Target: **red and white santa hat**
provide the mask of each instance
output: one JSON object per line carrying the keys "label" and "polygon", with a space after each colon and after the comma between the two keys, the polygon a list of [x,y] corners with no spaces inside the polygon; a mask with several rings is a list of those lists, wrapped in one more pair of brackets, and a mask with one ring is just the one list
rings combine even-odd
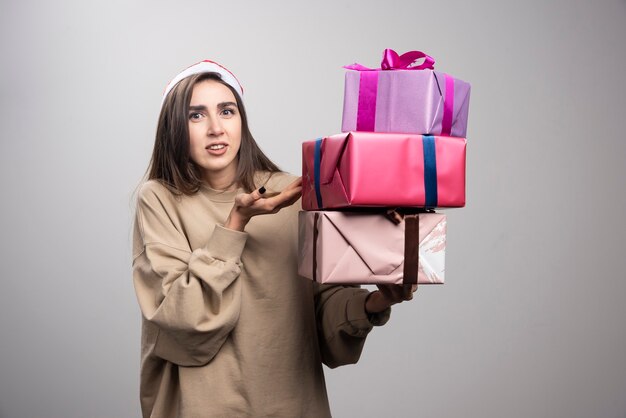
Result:
{"label": "red and white santa hat", "polygon": [[177,75],[167,86],[164,92],[162,103],[170,92],[178,82],[192,75],[210,72],[214,72],[220,74],[222,80],[236,90],[241,99],[243,96],[243,88],[233,73],[218,63],[208,60],[204,60],[187,68]]}

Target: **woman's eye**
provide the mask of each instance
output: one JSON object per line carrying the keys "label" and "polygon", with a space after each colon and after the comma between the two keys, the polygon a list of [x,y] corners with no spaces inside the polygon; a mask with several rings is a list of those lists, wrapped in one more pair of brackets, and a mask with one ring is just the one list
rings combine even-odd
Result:
{"label": "woman's eye", "polygon": [[226,108],[224,110],[223,108],[222,114],[226,116],[231,116],[235,115],[235,111],[234,109]]}
{"label": "woman's eye", "polygon": [[189,117],[191,121],[192,120],[200,120],[202,118],[202,114],[200,113],[191,113]]}

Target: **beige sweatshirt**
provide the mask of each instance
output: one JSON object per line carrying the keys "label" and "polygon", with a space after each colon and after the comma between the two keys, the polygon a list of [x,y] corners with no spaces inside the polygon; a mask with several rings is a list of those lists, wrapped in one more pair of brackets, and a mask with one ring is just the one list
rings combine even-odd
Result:
{"label": "beige sweatshirt", "polygon": [[[148,181],[141,188],[138,196],[133,247],[133,279],[143,318],[140,397],[143,417],[307,417],[322,418],[330,415],[321,362],[333,367],[357,362],[366,337],[373,325],[381,325],[389,319],[389,310],[368,319],[363,306],[368,290],[351,287],[323,286],[297,275],[297,214],[300,202],[275,214],[252,217],[244,233],[222,227],[233,205],[235,195],[242,191],[220,192],[204,186],[193,196],[175,196],[158,182]],[[281,190],[296,178],[283,173],[273,174],[265,186],[269,192]]]}

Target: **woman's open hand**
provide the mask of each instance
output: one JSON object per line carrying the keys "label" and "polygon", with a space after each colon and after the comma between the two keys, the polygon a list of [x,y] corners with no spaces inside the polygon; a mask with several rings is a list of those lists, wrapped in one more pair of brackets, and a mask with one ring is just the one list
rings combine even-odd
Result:
{"label": "woman's open hand", "polygon": [[243,193],[236,196],[234,205],[224,225],[227,228],[242,231],[253,216],[276,213],[285,207],[292,205],[300,198],[302,190],[302,180],[300,176],[279,193],[271,195],[265,195],[265,190],[263,187],[250,193]]}

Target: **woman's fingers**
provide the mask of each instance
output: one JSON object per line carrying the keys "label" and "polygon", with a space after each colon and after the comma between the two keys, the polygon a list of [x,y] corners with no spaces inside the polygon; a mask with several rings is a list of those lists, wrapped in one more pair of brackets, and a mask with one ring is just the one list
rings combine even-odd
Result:
{"label": "woman's fingers", "polygon": [[286,190],[295,189],[293,188],[301,187],[302,185],[302,177],[298,177],[298,178],[288,185],[285,189]]}
{"label": "woman's fingers", "polygon": [[387,285],[381,284],[377,286],[380,291],[386,299],[393,303],[398,303],[404,301],[413,299],[413,292],[417,289],[417,285],[413,284],[391,285]]}
{"label": "woman's fingers", "polygon": [[278,205],[282,207],[290,206],[297,201],[300,197],[302,193],[302,186],[297,186],[287,190],[285,190],[275,198],[280,198],[278,201]]}
{"label": "woman's fingers", "polygon": [[261,191],[265,192],[265,190],[262,186],[262,188],[254,190],[253,192],[246,194],[241,194],[237,196],[237,202],[240,206],[244,207],[248,207],[252,205],[262,197]]}
{"label": "woman's fingers", "polygon": [[266,190],[264,186],[249,193],[243,193],[236,196],[234,205],[229,216],[226,221],[225,226],[229,228],[242,231],[253,216],[276,213],[284,207],[292,205],[300,198],[302,189],[300,177],[287,186],[282,192],[270,192]]}
{"label": "woman's fingers", "polygon": [[267,199],[267,202],[271,208],[279,210],[285,207],[290,206],[296,202],[300,198],[302,191],[302,181],[300,177],[293,182],[288,185],[285,189],[277,195]]}
{"label": "woman's fingers", "polygon": [[377,285],[377,286],[379,290],[387,300],[392,301],[396,300],[395,299],[393,292],[393,290],[390,285],[384,285],[380,284],[382,285]]}
{"label": "woman's fingers", "polygon": [[271,210],[278,209],[289,206],[296,202],[300,198],[302,190],[301,179],[299,178],[286,187],[282,192],[275,196],[264,199],[263,203],[267,204],[267,208]]}
{"label": "woman's fingers", "polygon": [[250,216],[262,214],[274,213],[285,207],[292,205],[300,198],[302,190],[301,181],[300,177],[279,193],[267,192],[264,187],[247,194],[241,194],[236,197],[236,205],[241,208],[246,208],[251,210]]}

